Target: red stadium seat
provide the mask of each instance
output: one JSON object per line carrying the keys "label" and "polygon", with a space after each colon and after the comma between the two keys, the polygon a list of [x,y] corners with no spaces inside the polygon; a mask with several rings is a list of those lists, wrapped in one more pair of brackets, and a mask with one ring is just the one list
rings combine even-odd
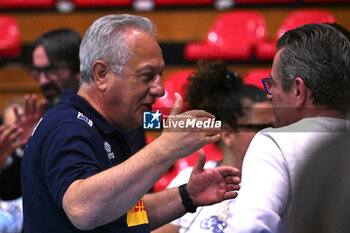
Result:
{"label": "red stadium seat", "polygon": [[214,0],[155,0],[155,5],[158,6],[177,5],[208,5],[213,4]]}
{"label": "red stadium seat", "polygon": [[105,7],[122,6],[131,6],[132,4],[132,0],[73,0],[75,7]]}
{"label": "red stadium seat", "polygon": [[0,8],[4,9],[15,8],[52,8],[54,5],[56,1],[57,0],[0,0]]}
{"label": "red stadium seat", "polygon": [[20,55],[21,51],[20,34],[20,30],[17,22],[16,19],[11,16],[1,15],[0,18],[0,57],[16,57]]}
{"label": "red stadium seat", "polygon": [[[165,93],[163,97],[158,98],[153,106],[155,112],[158,108],[162,114],[169,115],[175,100],[174,96],[175,92],[179,93],[184,98],[185,98],[187,90],[187,79],[194,70],[192,69],[187,69],[179,71],[173,73],[164,81],[164,85]],[[183,111],[184,109],[184,112],[187,108],[187,107],[184,101]]]}
{"label": "red stadium seat", "polygon": [[198,43],[188,43],[185,47],[185,57],[187,60],[210,59],[228,59],[226,60],[235,59],[246,60],[250,58],[255,45],[260,41],[266,40],[267,32],[265,21],[262,15],[256,11],[248,10],[234,10],[220,15],[216,20],[208,33],[205,41]]}
{"label": "red stadium seat", "polygon": [[263,41],[259,42],[256,51],[256,55],[258,59],[272,59],[277,51],[275,47],[278,39],[287,31],[295,28],[302,25],[310,23],[335,23],[335,18],[329,11],[320,9],[303,9],[301,10],[296,10],[292,12],[286,16],[275,37],[273,41],[269,42],[270,41]]}
{"label": "red stadium seat", "polygon": [[251,70],[245,75],[243,79],[244,83],[250,85],[254,85],[264,90],[264,87],[261,80],[264,78],[265,78],[269,77],[271,70],[272,69],[265,69],[261,68],[263,69],[255,69]]}
{"label": "red stadium seat", "polygon": [[315,4],[324,3],[346,3],[344,2],[349,3],[349,0],[303,0],[304,3],[317,3]]}
{"label": "red stadium seat", "polygon": [[291,3],[296,3],[296,0],[235,0],[235,4],[259,4],[274,3],[278,4]]}

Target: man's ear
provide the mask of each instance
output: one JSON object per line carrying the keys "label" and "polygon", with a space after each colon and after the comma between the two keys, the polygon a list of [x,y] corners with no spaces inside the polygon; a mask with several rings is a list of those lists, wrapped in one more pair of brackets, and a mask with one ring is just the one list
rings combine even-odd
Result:
{"label": "man's ear", "polygon": [[295,107],[301,107],[305,106],[308,100],[309,96],[309,90],[304,81],[304,80],[299,77],[298,77],[294,79],[293,84],[295,87],[294,94],[295,92]]}
{"label": "man's ear", "polygon": [[105,61],[101,60],[96,60],[92,66],[92,70],[94,81],[95,84],[97,88],[103,91],[107,88],[107,74],[109,70],[108,68],[108,64]]}
{"label": "man's ear", "polygon": [[235,139],[235,134],[233,132],[232,128],[228,125],[224,123],[221,128],[221,140],[225,147],[229,147],[233,145],[234,137]]}

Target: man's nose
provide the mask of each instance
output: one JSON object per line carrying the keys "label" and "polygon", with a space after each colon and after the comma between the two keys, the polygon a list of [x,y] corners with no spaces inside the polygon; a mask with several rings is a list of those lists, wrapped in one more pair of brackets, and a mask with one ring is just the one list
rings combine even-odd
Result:
{"label": "man's nose", "polygon": [[40,72],[39,74],[38,81],[39,85],[42,86],[47,84],[51,82],[50,80],[44,72]]}
{"label": "man's nose", "polygon": [[159,97],[163,96],[165,94],[165,90],[162,83],[160,76],[158,75],[154,81],[151,88],[150,87],[150,92],[151,94],[156,96]]}

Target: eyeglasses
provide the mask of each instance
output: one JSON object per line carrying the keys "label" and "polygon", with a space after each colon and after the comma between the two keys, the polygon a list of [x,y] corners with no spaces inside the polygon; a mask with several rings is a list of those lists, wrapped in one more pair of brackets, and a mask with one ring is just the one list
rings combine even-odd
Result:
{"label": "eyeglasses", "polygon": [[262,80],[262,81],[264,88],[267,93],[267,94],[272,95],[271,91],[270,91],[272,87],[274,84],[274,80],[271,78],[265,78],[263,79]]}
{"label": "eyeglasses", "polygon": [[38,80],[40,75],[42,72],[44,73],[46,78],[48,78],[53,75],[57,75],[61,67],[56,66],[52,65],[48,65],[50,66],[41,67],[31,66],[28,71],[29,75],[33,77],[34,79]]}
{"label": "eyeglasses", "polygon": [[271,124],[240,124],[238,125],[237,126],[237,127],[244,128],[248,130],[257,131],[259,131],[266,128],[271,127],[275,127]]}

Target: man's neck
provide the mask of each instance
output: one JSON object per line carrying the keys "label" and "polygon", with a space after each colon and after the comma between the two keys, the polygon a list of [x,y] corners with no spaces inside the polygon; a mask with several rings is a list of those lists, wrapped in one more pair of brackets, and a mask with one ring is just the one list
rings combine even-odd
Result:
{"label": "man's neck", "polygon": [[338,109],[334,109],[318,106],[314,106],[314,107],[303,109],[299,115],[300,116],[300,120],[305,118],[324,117],[337,118],[344,119],[348,118],[346,116],[346,111],[344,110]]}

